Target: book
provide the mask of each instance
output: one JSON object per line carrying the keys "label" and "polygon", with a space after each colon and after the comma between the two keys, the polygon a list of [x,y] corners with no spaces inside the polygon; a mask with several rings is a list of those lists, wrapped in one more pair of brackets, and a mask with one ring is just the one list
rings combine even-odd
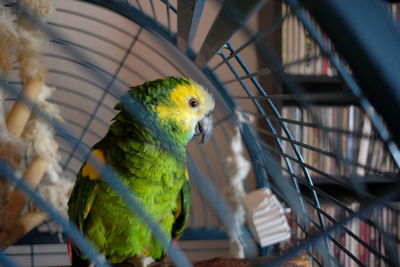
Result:
{"label": "book", "polygon": [[[347,177],[352,176],[381,175],[385,173],[398,173],[399,171],[392,157],[382,141],[380,141],[368,117],[359,107],[355,106],[336,107],[334,106],[315,106],[308,110],[295,106],[282,107],[282,113],[285,118],[301,122],[304,124],[300,125],[293,123],[286,123],[288,129],[291,133],[293,140],[303,143],[305,145],[297,145],[305,163],[313,168],[320,170],[318,172],[306,167],[312,177],[323,176],[336,176]],[[290,141],[285,140],[283,148],[285,154],[297,159]],[[301,166],[293,160],[289,159],[292,165],[294,174],[298,176],[304,176]],[[282,166],[287,169],[284,159],[282,157]],[[282,129],[282,136],[287,137]],[[317,125],[312,127],[308,124]]]}
{"label": "book", "polygon": [[[295,75],[314,75],[333,76],[337,74],[334,68],[327,57],[323,57],[319,48],[309,33],[297,17],[293,16],[289,6],[282,4],[281,13],[282,17],[285,18],[282,25],[281,34],[281,54],[282,64],[286,65],[285,70],[287,73]],[[320,34],[322,35],[325,42],[330,47],[332,47],[329,40],[326,35],[322,33],[320,29],[317,27]],[[306,13],[306,17],[310,20],[313,21],[310,15]]]}
{"label": "book", "polygon": [[[381,255],[388,258],[388,243],[381,231],[392,234],[398,239],[400,238],[399,228],[400,222],[400,213],[394,210],[400,208],[400,203],[394,201],[391,205],[394,209],[390,209],[386,207],[380,207],[375,209],[371,212],[366,214],[361,218],[355,218],[339,229],[330,234],[335,241],[329,240],[329,252],[333,259],[335,259],[340,266],[347,266],[351,267],[360,265],[353,258],[359,259],[358,261],[367,266],[388,266],[388,264]],[[327,228],[348,216],[353,212],[357,212],[360,208],[360,203],[353,203],[349,205],[350,212],[340,206],[332,205],[322,207],[322,210],[327,214],[323,216]],[[292,246],[295,244],[305,242],[308,237],[304,233],[303,229],[301,229],[295,221],[299,219],[296,213],[292,212],[289,217],[289,225],[296,240],[291,239]],[[308,234],[313,235],[319,233],[319,229],[314,224],[310,224],[307,230]],[[309,214],[312,220],[317,223],[319,222],[317,210],[313,209]],[[321,247],[314,247],[313,252],[322,263],[323,261],[320,251]],[[395,248],[400,254],[400,246],[396,241]],[[285,243],[285,250],[290,249],[290,244]],[[345,230],[351,231],[352,235]]]}

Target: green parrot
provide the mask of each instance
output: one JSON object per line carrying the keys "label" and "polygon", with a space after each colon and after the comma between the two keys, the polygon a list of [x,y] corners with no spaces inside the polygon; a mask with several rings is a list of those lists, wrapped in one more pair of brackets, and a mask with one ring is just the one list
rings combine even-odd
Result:
{"label": "green parrot", "polygon": [[[190,198],[189,178],[186,163],[186,144],[196,135],[202,135],[201,142],[205,142],[210,138],[212,131],[211,113],[214,107],[213,97],[206,89],[192,80],[184,78],[167,77],[130,88],[126,96],[131,96],[138,101],[147,113],[146,121],[152,121],[156,123],[173,146],[173,152],[165,146],[149,127],[144,123],[135,119],[121,102],[115,108],[118,112],[105,137],[92,147],[92,155],[100,161],[108,164],[135,195],[143,208],[160,226],[163,232],[170,238],[178,238],[185,228],[189,214]],[[85,161],[78,174],[68,205],[68,214],[70,219],[106,258],[109,263],[119,263],[128,259],[150,257],[159,261],[166,253],[161,244],[152,234],[147,226],[107,184],[96,169]],[[88,265],[88,260],[75,245],[70,244],[73,266]]]}

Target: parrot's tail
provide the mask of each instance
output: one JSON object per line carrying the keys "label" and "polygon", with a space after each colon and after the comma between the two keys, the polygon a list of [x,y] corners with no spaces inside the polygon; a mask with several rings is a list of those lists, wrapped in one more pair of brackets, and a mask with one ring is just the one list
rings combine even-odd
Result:
{"label": "parrot's tail", "polygon": [[85,260],[81,258],[82,253],[76,245],[74,245],[71,239],[68,239],[67,242],[68,254],[70,262],[72,267],[86,267],[90,266],[90,264],[89,260]]}

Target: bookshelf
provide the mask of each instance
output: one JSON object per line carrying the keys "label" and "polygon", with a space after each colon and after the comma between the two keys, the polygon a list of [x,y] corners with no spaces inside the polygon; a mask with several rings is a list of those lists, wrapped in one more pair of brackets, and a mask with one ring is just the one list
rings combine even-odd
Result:
{"label": "bookshelf", "polygon": [[[302,96],[312,103],[306,110],[300,101],[285,84],[275,77],[259,77],[262,84],[270,90],[270,96],[280,109],[282,116],[294,138],[293,142],[281,129],[279,138],[284,146],[283,150],[293,167],[294,175],[290,175],[282,156],[281,158],[282,174],[297,180],[302,194],[315,220],[310,223],[310,230],[302,229],[296,214],[292,215],[291,222],[293,237],[289,243],[280,245],[280,249],[284,251],[298,241],[307,238],[307,232],[314,234],[320,231],[317,213],[322,213],[327,227],[356,211],[370,198],[385,195],[395,184],[400,177],[399,172],[384,145],[379,139],[366,115],[359,106],[359,101],[336,74],[328,59],[321,56],[316,46],[297,20],[288,16],[280,28],[264,39],[267,45],[279,54],[284,70],[284,76],[302,86]],[[400,214],[386,206],[375,210],[362,220],[356,219],[344,226],[345,231],[338,231],[331,235],[331,249],[330,254],[336,258],[340,266],[381,266],[388,263],[388,254],[384,250],[384,235],[380,232],[383,227],[386,232],[400,238]],[[265,24],[265,20],[273,21],[278,14],[285,16],[290,12],[276,0],[273,8],[261,15],[260,28]],[[296,162],[296,157],[290,143],[297,144],[305,163]],[[315,186],[309,186],[300,165],[304,165],[309,171]],[[321,205],[320,211],[312,201],[314,191],[318,195]],[[395,6],[388,11],[397,17],[400,12],[399,6]],[[399,209],[399,203],[395,202],[391,205]],[[265,138],[273,146],[275,141]],[[332,151],[340,151],[339,156]],[[387,1],[395,4],[400,1]],[[400,196],[395,200],[400,202]]]}
{"label": "bookshelf", "polygon": [[[260,29],[272,23],[276,23],[279,19],[286,16],[280,28],[270,32],[263,40],[271,50],[280,55],[279,59],[283,66],[284,75],[302,87],[302,96],[312,104],[311,109],[319,118],[324,123],[326,135],[334,135],[329,132],[330,128],[356,132],[371,137],[366,139],[358,136],[350,138],[346,137],[339,137],[349,146],[366,145],[370,148],[362,153],[377,153],[381,155],[383,150],[382,144],[378,147],[372,144],[376,137],[371,128],[365,129],[365,116],[358,107],[358,100],[336,74],[328,59],[322,56],[313,56],[320,55],[319,48],[307,34],[300,22],[292,16],[286,7],[282,5],[282,1],[274,0],[260,12],[258,25]],[[311,124],[315,121],[302,107],[302,103],[282,81],[277,72],[272,75],[259,76],[259,81],[268,88],[268,92],[274,103],[281,111],[283,118]],[[288,123],[288,127],[294,135],[296,141],[318,149],[329,151],[333,147],[327,147],[319,141],[309,139],[322,139],[322,130],[302,125]],[[358,158],[359,151],[357,147],[352,153],[350,160],[361,161],[364,165],[369,158]],[[273,137],[265,135],[263,140],[272,146],[277,147]],[[367,184],[377,184],[386,182],[368,178],[364,180]],[[328,184],[327,179],[315,177],[315,184]],[[306,159],[306,163],[323,170],[328,166],[316,165]],[[341,122],[333,122],[329,116],[333,116],[335,120],[341,116]],[[303,157],[307,158],[307,149],[301,148]],[[388,167],[383,172],[395,172],[394,168]],[[270,67],[264,63],[260,63],[259,69]],[[319,138],[305,138],[308,134],[312,137],[319,134]],[[350,149],[346,146],[342,146],[343,153]],[[396,15],[398,6],[390,11]],[[274,121],[275,128],[280,129],[279,123]],[[293,150],[291,154],[287,148],[288,155],[294,156]],[[287,139],[284,146],[289,147],[289,143]],[[288,138],[282,131],[280,136]],[[319,154],[313,157],[321,157]],[[260,124],[264,123],[260,119]],[[360,175],[359,171],[355,174]],[[285,142],[283,137],[281,141]]]}
{"label": "bookshelf", "polygon": [[[284,18],[281,29],[265,40],[272,47],[280,45],[278,50],[286,78],[291,80],[300,85],[302,98],[310,104],[306,109],[303,103],[283,82],[271,91],[277,94],[278,103],[283,117],[292,120],[287,124],[294,137],[295,143],[299,145],[301,152],[315,183],[322,186],[330,183],[333,187],[336,182],[329,182],[329,178],[323,178],[325,174],[335,176],[366,176],[363,182],[368,185],[374,185],[376,189],[378,185],[386,186],[388,182],[384,178],[387,171],[398,177],[398,171],[395,167],[382,142],[378,141],[378,138],[364,112],[358,107],[359,101],[350,91],[337,75],[336,71],[326,57],[322,56],[318,46],[314,42],[300,22],[282,2],[275,0],[275,5],[280,5],[280,9],[275,7],[275,12],[280,12],[282,18]],[[285,153],[295,158],[287,136],[282,132]],[[400,11],[398,4],[388,5],[388,10],[395,18],[399,17]],[[300,174],[300,163],[292,160],[296,174]],[[339,150],[339,155],[334,155],[331,151],[335,148]],[[313,171],[312,167],[323,171],[322,175]],[[335,196],[340,194],[341,190],[335,190]],[[345,160],[335,161],[335,156]],[[272,38],[279,38],[279,41],[271,41]],[[332,169],[339,168],[337,173]],[[327,44],[330,41],[325,37]]]}
{"label": "bookshelf", "polygon": [[[329,76],[307,75],[294,75],[288,74],[292,80],[301,85],[301,86],[304,91],[305,97],[311,102],[317,105],[336,105],[340,106],[347,105],[357,105],[357,98],[347,90],[346,86],[341,81],[337,76]],[[282,100],[284,106],[296,106],[300,105],[299,100],[294,97],[290,97],[292,94],[290,90],[284,85],[282,87],[282,94],[288,96]]]}
{"label": "bookshelf", "polygon": [[[397,183],[392,179],[385,176],[377,176],[369,175],[367,176],[356,176],[352,177],[352,181],[345,183],[341,183],[335,182],[325,177],[320,176],[312,177],[316,187],[320,190],[342,202],[349,205],[358,202],[355,196],[353,185],[356,186],[362,184],[366,186],[361,189],[374,196],[379,197],[386,193],[390,189]],[[310,188],[306,185],[307,181],[303,177],[300,185],[301,191],[306,197],[311,198],[311,193]],[[322,205],[330,205],[331,201],[322,196],[320,199]],[[349,179],[347,178],[337,177],[338,180]],[[395,177],[393,178],[397,178],[395,173],[391,173]],[[396,200],[400,202],[400,197]]]}

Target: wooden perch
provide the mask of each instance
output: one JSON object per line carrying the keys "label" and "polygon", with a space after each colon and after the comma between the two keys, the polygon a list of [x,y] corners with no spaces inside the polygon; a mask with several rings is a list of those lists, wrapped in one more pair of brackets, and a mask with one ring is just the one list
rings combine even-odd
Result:
{"label": "wooden perch", "polygon": [[[29,199],[23,192],[18,189],[14,189],[14,191],[10,194],[10,198],[8,203],[5,208],[5,212],[1,227],[2,231],[0,234],[0,246],[4,248],[4,243],[7,239],[15,225],[15,223],[19,217],[23,208],[24,208]],[[22,178],[27,184],[33,188],[37,187],[47,169],[48,163],[46,160],[36,155],[32,160],[27,169],[26,169]]]}
{"label": "wooden perch", "polygon": [[[245,259],[223,258],[219,257],[207,260],[200,261],[192,263],[194,267],[243,267],[260,266],[264,266],[277,257],[272,257],[268,256],[266,257],[261,257],[250,259]],[[291,259],[285,262],[280,265],[282,267],[311,267],[311,264],[309,256],[299,256]],[[149,265],[149,267],[175,267],[176,265],[172,262],[157,262]],[[118,264],[113,264],[112,267],[134,267],[133,263],[120,263]]]}
{"label": "wooden perch", "polygon": [[[5,213],[1,222],[0,243],[0,247],[5,248],[11,245],[21,237],[45,220],[48,217],[41,213],[28,213],[20,218],[19,217],[22,211],[29,199],[24,193],[16,188],[10,195],[8,204],[5,208]],[[6,119],[7,128],[10,134],[15,137],[20,137],[31,115],[32,108],[30,104],[25,103],[26,100],[31,101],[31,104],[36,103],[39,94],[44,83],[44,76],[40,76],[36,78],[27,79],[24,84],[21,94],[25,99],[20,98],[16,101]],[[40,182],[48,166],[48,162],[41,156],[34,157],[25,171],[22,178],[26,183],[34,189]],[[58,146],[56,143],[52,145]]]}
{"label": "wooden perch", "polygon": [[19,218],[7,237],[5,241],[0,244],[2,249],[6,249],[28,233],[33,229],[39,225],[45,220],[49,217],[48,216],[45,212],[42,212],[30,211]]}
{"label": "wooden perch", "polygon": [[[277,257],[272,257],[260,257],[252,259],[242,259],[220,258],[216,258],[208,260],[197,262],[194,265],[194,267],[243,267],[260,266],[264,266]],[[308,256],[298,256],[287,261],[279,265],[281,267],[311,267],[311,263]]]}
{"label": "wooden perch", "polygon": [[[196,262],[192,262],[194,267],[245,267],[260,266],[264,266],[270,262],[276,257],[269,257],[260,257],[252,259],[243,259],[223,258],[219,257],[207,260],[200,261]],[[309,256],[299,256],[291,259],[278,266],[282,267],[311,267],[311,262]],[[159,262],[148,265],[150,267],[175,267],[176,265],[171,262]],[[112,264],[111,267],[134,267],[138,266],[131,263],[120,263],[116,264]],[[61,267],[68,267],[66,266],[58,266]]]}
{"label": "wooden perch", "polygon": [[[22,133],[29,118],[31,114],[31,106],[21,99],[16,101],[8,115],[7,114],[6,123],[7,127],[10,134],[15,137],[19,137]],[[40,78],[35,78],[29,79],[25,81],[24,86],[21,93],[25,98],[33,103],[35,103],[42,87],[44,83],[43,77],[38,77]]]}

